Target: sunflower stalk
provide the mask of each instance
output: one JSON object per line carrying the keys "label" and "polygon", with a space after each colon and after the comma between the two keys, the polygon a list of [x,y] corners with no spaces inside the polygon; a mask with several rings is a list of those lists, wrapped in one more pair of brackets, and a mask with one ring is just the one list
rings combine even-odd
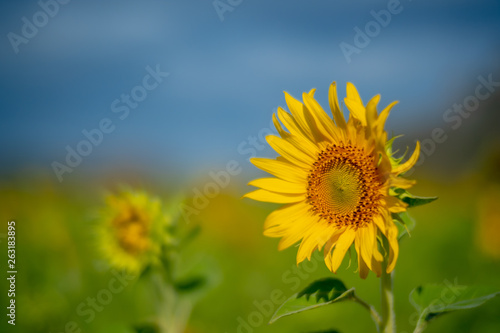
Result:
{"label": "sunflower stalk", "polygon": [[387,264],[387,260],[385,260],[383,264],[382,271],[381,280],[381,290],[382,312],[382,324],[378,332],[389,333],[396,333],[396,326],[394,305],[393,282],[393,272],[389,273],[386,272]]}
{"label": "sunflower stalk", "polygon": [[172,285],[164,282],[164,278],[159,277],[155,280],[159,296],[157,314],[158,312],[158,320],[160,331],[160,333],[180,333],[184,332],[188,320],[191,313],[192,305],[190,301],[181,299],[178,293]]}

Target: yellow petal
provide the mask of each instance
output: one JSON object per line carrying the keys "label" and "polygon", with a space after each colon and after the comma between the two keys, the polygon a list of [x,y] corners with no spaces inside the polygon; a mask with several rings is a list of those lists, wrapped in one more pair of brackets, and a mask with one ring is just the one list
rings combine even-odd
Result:
{"label": "yellow petal", "polygon": [[373,244],[375,240],[375,234],[373,228],[373,224],[370,223],[364,227],[358,229],[356,233],[356,240],[359,244],[360,254],[361,254],[369,269],[372,270],[371,263],[372,262]]}
{"label": "yellow petal", "polygon": [[304,184],[307,179],[307,173],[306,171],[291,164],[286,162],[263,158],[251,158],[250,161],[257,167],[277,177],[287,181]]}
{"label": "yellow petal", "polygon": [[344,102],[346,106],[349,110],[350,112],[350,116],[355,119],[359,121],[360,121],[363,126],[367,126],[366,115],[366,111],[363,105],[358,103],[351,99],[346,98],[345,97]]}
{"label": "yellow petal", "polygon": [[309,215],[301,219],[295,223],[296,228],[293,229],[284,234],[278,245],[278,250],[282,250],[296,243],[302,239],[306,230],[312,227],[317,221],[316,217],[309,214]]}
{"label": "yellow petal", "polygon": [[368,129],[372,130],[374,128],[376,119],[377,119],[377,106],[380,100],[380,95],[376,95],[367,103],[366,110],[366,117]]}
{"label": "yellow petal", "polygon": [[305,216],[309,214],[310,206],[304,202],[300,202],[283,206],[275,210],[269,214],[265,221],[264,226],[264,233],[267,237],[266,231],[267,232],[273,233],[272,238],[276,234],[280,234],[279,236],[280,238],[282,232],[291,228],[295,225],[297,220],[299,220]]}
{"label": "yellow petal", "polygon": [[387,267],[386,272],[389,273],[394,269],[399,253],[399,245],[397,237],[398,235],[398,229],[392,222],[392,226],[388,229],[387,239],[388,239],[390,249],[389,256],[388,266]]}
{"label": "yellow petal", "polygon": [[369,269],[367,265],[363,259],[361,254],[357,251],[358,253],[358,266],[360,277],[365,280],[369,272]]}
{"label": "yellow petal", "polygon": [[286,92],[285,93],[285,100],[288,107],[299,128],[308,138],[313,139],[315,137],[308,122],[307,122],[305,113],[306,113],[304,105],[299,101]]}
{"label": "yellow petal", "polygon": [[[377,275],[375,276],[380,277],[382,272],[382,262],[375,259],[375,257],[372,257],[372,271]],[[377,249],[377,251],[380,255],[383,258],[379,251]]]}
{"label": "yellow petal", "polygon": [[398,101],[395,101],[390,104],[383,110],[382,110],[375,123],[375,128],[376,126],[377,130],[379,133],[383,131],[385,124],[387,118],[392,108],[397,104],[398,104]]}
{"label": "yellow petal", "polygon": [[288,194],[272,192],[261,189],[257,190],[253,191],[246,194],[242,197],[252,199],[258,201],[274,203],[292,203],[301,201],[305,200],[305,194]]}
{"label": "yellow petal", "polygon": [[[378,248],[378,243],[376,240],[374,243],[373,254],[372,259],[373,257],[374,261],[378,262],[379,266],[381,264],[384,258],[382,254],[380,252]],[[374,265],[374,263],[372,260],[372,265]]]}
{"label": "yellow petal", "polygon": [[296,118],[286,111],[280,107],[278,107],[277,114],[278,112],[278,117],[281,122],[292,135],[296,136],[300,136],[312,142],[315,142],[314,137],[310,133],[304,132],[300,125],[298,123]]}
{"label": "yellow petal", "polygon": [[322,233],[327,232],[328,226],[320,225],[318,220],[317,223],[309,229],[301,242],[299,249],[297,253],[297,257],[296,259],[298,264],[307,258],[309,261],[313,252],[318,248],[322,247],[326,241],[321,235]]}
{"label": "yellow petal", "polygon": [[304,153],[289,142],[276,136],[272,135],[267,135],[266,139],[270,146],[279,154],[285,158],[289,161],[297,165],[306,169],[310,169],[312,164],[314,160],[311,156]]}
{"label": "yellow petal", "polygon": [[312,143],[304,137],[289,135],[286,140],[290,143],[296,148],[301,151],[305,154],[310,156],[311,157],[315,160],[317,159],[317,156],[321,148],[317,146],[318,145]]}
{"label": "yellow petal", "polygon": [[339,106],[338,101],[336,86],[336,82],[334,82],[330,85],[329,92],[329,102],[333,117],[334,121],[337,126],[345,131],[346,129],[346,122],[344,117],[341,111]]}
{"label": "yellow petal", "polygon": [[385,221],[381,215],[378,215],[374,216],[373,220],[378,229],[384,234],[385,234],[386,227],[385,225]]}
{"label": "yellow petal", "polygon": [[307,242],[303,239],[300,244],[299,248],[297,252],[296,261],[297,265],[299,264],[307,258],[310,260],[312,254],[316,249],[318,247],[311,242]]}
{"label": "yellow petal", "polygon": [[401,164],[393,169],[392,172],[398,175],[407,171],[411,169],[415,164],[418,160],[420,151],[420,144],[418,140],[416,143],[416,147],[412,155],[405,163]]}
{"label": "yellow petal", "polygon": [[384,258],[380,252],[379,252],[377,239],[375,237],[375,242],[374,240],[371,262],[372,271],[378,276],[376,277],[380,277],[382,272],[382,263],[384,259]]}
{"label": "yellow petal", "polygon": [[360,96],[356,88],[352,83],[348,82],[346,92],[347,96],[344,100],[345,105],[349,110],[351,115],[349,119],[354,118],[361,122],[362,125],[365,126],[367,125],[366,118],[366,111],[364,105]]}
{"label": "yellow petal", "polygon": [[295,136],[290,133],[286,132],[282,127],[278,120],[276,115],[273,113],[273,122],[281,137],[291,143],[296,148],[303,152],[303,153],[315,158],[318,150],[317,146],[303,136]]}
{"label": "yellow petal", "polygon": [[289,182],[278,178],[260,178],[262,179],[257,179],[250,182],[247,184],[249,185],[261,188],[265,190],[282,193],[297,194],[301,194],[306,193],[307,190],[305,184],[301,184]]}
{"label": "yellow petal", "polygon": [[370,269],[363,258],[361,254],[361,246],[360,242],[356,239],[354,242],[354,247],[356,248],[356,252],[358,255],[358,265],[359,275],[362,279],[366,279],[366,278]]}
{"label": "yellow petal", "polygon": [[331,266],[331,272],[335,273],[340,265],[347,251],[354,241],[356,232],[351,228],[346,230],[343,234],[341,234],[335,245],[332,255]]}
{"label": "yellow petal", "polygon": [[416,182],[417,181],[411,180],[409,180],[401,177],[397,177],[393,175],[391,175],[390,180],[390,185],[391,187],[395,187],[405,189],[411,188]]}
{"label": "yellow petal", "polygon": [[279,134],[282,138],[287,138],[290,134],[283,129],[277,118],[276,114],[273,113],[272,117],[273,123],[277,130]]}
{"label": "yellow petal", "polygon": [[324,259],[325,263],[330,271],[332,271],[331,267],[332,261],[332,252],[333,248],[340,237],[345,231],[347,227],[343,227],[335,230],[328,241],[326,243],[323,250],[324,252]]}
{"label": "yellow petal", "polygon": [[390,196],[385,197],[387,208],[390,212],[395,213],[405,212],[408,205],[396,197]]}
{"label": "yellow petal", "polygon": [[304,93],[303,98],[305,104],[308,110],[310,110],[311,114],[314,118],[315,121],[318,128],[322,133],[325,137],[335,142],[339,142],[344,137],[341,134],[341,129],[335,127],[333,120],[329,117],[323,109],[316,100],[309,95]]}
{"label": "yellow petal", "polygon": [[392,172],[392,166],[388,156],[386,152],[385,154],[381,149],[380,160],[378,168],[380,171],[381,175],[383,175],[384,181],[387,180],[387,176]]}
{"label": "yellow petal", "polygon": [[356,103],[363,105],[362,99],[361,98],[355,86],[350,82],[349,83],[348,81],[346,90],[347,98],[354,101]]}

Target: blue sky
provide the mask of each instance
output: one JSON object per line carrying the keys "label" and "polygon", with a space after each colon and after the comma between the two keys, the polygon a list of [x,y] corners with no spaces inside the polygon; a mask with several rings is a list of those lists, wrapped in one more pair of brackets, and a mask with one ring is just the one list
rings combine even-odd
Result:
{"label": "blue sky", "polygon": [[[284,89],[297,97],[316,86],[319,101],[326,107],[328,84],[335,80],[340,85],[339,97],[344,95],[346,82],[352,81],[366,100],[379,92],[382,96],[381,105],[400,100],[388,123],[388,129],[414,135],[442,121],[443,111],[471,92],[478,76],[499,73],[500,45],[500,3],[496,1],[400,1],[399,13],[391,15],[391,22],[379,31],[348,63],[339,46],[342,42],[354,45],[355,27],[364,30],[367,23],[375,20],[370,11],[386,10],[390,1],[243,1],[220,20],[212,1],[73,1],[60,8],[16,54],[7,36],[11,32],[22,35],[23,16],[31,21],[40,8],[36,1],[1,2],[0,7],[0,32],[3,36],[0,43],[1,136],[4,170],[14,170],[28,166],[50,171],[52,161],[64,162],[66,145],[74,147],[84,138],[81,130],[95,128],[103,118],[111,119],[115,127],[80,165],[79,169],[111,169],[125,165],[186,175],[222,165],[234,158],[246,166],[248,157],[238,153],[238,145],[268,126],[272,112],[278,106],[284,106]],[[123,121],[111,110],[111,103],[142,83],[146,65],[170,73]],[[271,151],[263,150],[262,155],[271,155]]]}

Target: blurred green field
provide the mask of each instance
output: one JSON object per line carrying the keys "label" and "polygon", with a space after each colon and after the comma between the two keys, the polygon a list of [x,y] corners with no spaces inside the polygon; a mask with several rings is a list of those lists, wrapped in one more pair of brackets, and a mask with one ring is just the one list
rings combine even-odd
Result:
{"label": "blurred green field", "polygon": [[[17,228],[17,319],[16,332],[105,332],[133,332],[131,325],[154,315],[155,291],[144,281],[131,281],[90,319],[91,314],[79,315],[77,309],[89,310],[84,304],[88,297],[96,297],[114,276],[96,251],[94,232],[96,211],[102,204],[103,185],[89,182],[58,184],[50,176],[23,176],[3,183],[0,198],[2,204],[0,233],[6,234],[7,221],[15,219]],[[276,206],[239,199],[247,188],[236,181],[217,196],[190,222],[201,226],[201,233],[183,252],[181,259],[185,267],[201,266],[209,274],[209,281],[204,294],[194,307],[187,331],[191,333],[218,332],[319,332],[334,328],[341,332],[376,332],[367,312],[354,302],[337,304],[281,319],[272,325],[266,325],[277,305],[274,301],[290,296],[317,278],[332,276],[319,256],[296,267],[295,262],[296,248],[277,252],[278,240],[263,237],[262,227],[265,216]],[[395,286],[398,333],[412,332],[415,323],[410,319],[415,311],[408,301],[408,293],[419,284],[453,282],[469,285],[491,285],[500,288],[500,222],[497,211],[484,207],[490,185],[480,174],[469,174],[451,182],[416,173],[419,182],[412,192],[418,195],[438,195],[439,200],[429,205],[415,208],[410,212],[418,223],[410,238],[403,239],[396,271]],[[445,315],[434,320],[426,332],[500,332],[500,297],[479,308]],[[379,282],[371,272],[367,280],[361,280],[355,272],[356,263],[348,267],[348,255],[337,275],[350,287],[355,286],[359,295],[379,308]],[[159,182],[143,181],[143,188],[167,201],[175,195]],[[10,332],[5,320],[1,320],[0,331]],[[6,253],[5,239],[1,238],[1,252]],[[6,290],[6,280],[2,278],[1,289]],[[6,294],[0,297],[5,307]]]}

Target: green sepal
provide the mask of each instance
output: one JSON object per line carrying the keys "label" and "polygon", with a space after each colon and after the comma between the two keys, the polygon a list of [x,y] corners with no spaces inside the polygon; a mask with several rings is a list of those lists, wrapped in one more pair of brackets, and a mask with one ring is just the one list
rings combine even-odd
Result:
{"label": "green sepal", "polygon": [[392,147],[395,140],[396,139],[402,137],[402,135],[398,135],[400,136],[395,136],[388,140],[386,143],[385,147],[386,153],[389,158],[392,167],[395,167],[399,165],[404,158],[407,153],[408,149],[408,147],[406,151],[402,156],[398,158],[394,157],[394,155],[399,151],[393,151],[393,147]]}
{"label": "green sepal", "polygon": [[408,212],[404,212],[400,213],[392,213],[392,216],[393,220],[398,228],[398,240],[402,239],[405,235],[407,235],[411,236],[411,232],[415,227],[416,223],[414,219],[410,216]]}
{"label": "green sepal", "polygon": [[408,208],[419,206],[430,203],[438,199],[438,197],[424,197],[416,196],[410,193],[406,190],[398,188],[395,188],[390,190],[390,194],[398,198],[402,201],[406,203],[408,206]]}

